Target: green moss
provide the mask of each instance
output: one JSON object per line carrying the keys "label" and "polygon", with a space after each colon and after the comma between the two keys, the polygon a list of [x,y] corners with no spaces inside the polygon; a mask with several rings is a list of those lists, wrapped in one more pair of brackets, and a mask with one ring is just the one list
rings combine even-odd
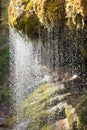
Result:
{"label": "green moss", "polygon": [[7,126],[8,128],[12,128],[15,123],[16,125],[16,116],[14,115],[10,115],[7,119]]}
{"label": "green moss", "polygon": [[55,124],[51,125],[48,126],[46,125],[40,130],[55,130]]}
{"label": "green moss", "polygon": [[79,126],[80,124],[80,129],[86,130],[87,128],[87,96],[84,97],[84,98],[78,106],[77,105],[76,111],[78,115],[80,123]]}
{"label": "green moss", "polygon": [[9,69],[9,53],[8,46],[6,47],[0,51],[0,84],[1,86],[4,82],[5,80],[6,82],[8,71],[9,71],[8,67]]}
{"label": "green moss", "polygon": [[[9,22],[11,26],[16,28],[18,30],[22,32],[22,33],[27,35],[31,38],[38,38],[39,34],[39,31],[41,26],[37,17],[33,10],[33,8],[32,1],[26,1],[28,0],[22,1],[22,0],[15,2],[17,1],[13,0],[9,7]],[[15,5],[17,6],[18,10],[16,9]]]}
{"label": "green moss", "polygon": [[42,0],[42,2],[38,1],[40,0],[35,0],[33,3],[33,5],[35,12],[36,13],[38,18],[39,18],[40,22],[47,27],[50,27],[56,25],[61,22],[62,19],[64,19],[64,14],[65,16],[64,11],[64,1],[63,0],[59,1],[61,0],[53,0],[55,1],[51,0],[51,1]]}
{"label": "green moss", "polygon": [[[34,35],[37,31],[39,33],[37,29],[35,31],[34,28],[38,27],[37,26],[37,21],[40,26],[40,23],[42,24],[46,27],[50,27],[61,24],[62,23],[67,21],[68,26],[72,29],[84,29],[82,28],[86,27],[87,13],[87,5],[86,0],[84,0],[84,2],[77,0],[71,1],[73,0],[65,0],[67,1],[61,0],[42,0],[43,1],[37,0],[33,0],[35,1],[29,0],[21,0],[15,1],[17,0],[12,0],[12,1],[9,7],[9,21],[11,26],[16,27],[20,30],[23,30],[24,33],[30,35],[33,27]],[[33,19],[33,23],[36,19],[36,23],[33,24],[33,25],[29,22],[32,22]],[[27,29],[22,29],[22,27],[21,25],[23,25],[23,28],[27,27],[25,28]],[[32,16],[32,20],[31,21],[31,16]],[[36,17],[37,17],[37,19],[33,18]],[[33,15],[31,14],[35,14]],[[17,20],[18,18],[18,22]],[[26,21],[27,19],[27,23]],[[30,27],[32,26],[32,28]],[[20,27],[19,25],[20,24]]]}
{"label": "green moss", "polygon": [[3,36],[5,35],[0,35],[0,46],[4,44],[2,43],[6,43],[7,41],[7,37]]}
{"label": "green moss", "polygon": [[79,31],[78,34],[79,37],[77,37],[77,42],[79,50],[80,48],[81,53],[83,56],[83,57],[87,58],[87,31],[85,30],[81,30],[83,31]]}
{"label": "green moss", "polygon": [[[41,110],[44,106],[45,105],[44,102],[45,101],[50,98],[51,94],[53,93],[57,90],[55,89],[57,88],[53,87],[54,89],[55,90],[51,89],[51,87],[49,87],[53,85],[45,85],[43,86],[39,87],[41,88],[36,89],[36,91],[35,91],[26,99],[24,103],[21,104],[20,109],[26,109],[27,115],[26,114],[27,118],[31,115],[30,114],[34,114],[36,113],[31,113],[31,110],[36,107],[36,109],[37,111]],[[37,106],[39,107],[37,109],[36,105]],[[53,92],[51,91],[53,90]],[[33,112],[35,112],[34,110]],[[29,116],[28,114],[29,113]]]}
{"label": "green moss", "polygon": [[87,45],[83,46],[84,45],[79,45],[79,48],[83,56],[87,58]]}
{"label": "green moss", "polygon": [[2,102],[7,105],[10,105],[11,101],[10,92],[10,88],[8,86],[7,88],[3,88],[0,92],[0,102]]}
{"label": "green moss", "polygon": [[65,8],[66,12],[66,16],[68,23],[67,21],[68,26],[72,29],[74,28],[77,29],[82,29],[87,26],[84,25],[86,25],[85,22],[85,21],[87,18],[87,4],[86,0],[83,1],[79,0],[72,0],[74,1],[70,0],[66,0],[66,7]]}
{"label": "green moss", "polygon": [[25,29],[25,33],[30,37],[38,38],[39,34],[40,24],[35,14],[31,15],[33,16],[30,16],[29,20],[26,21]]}
{"label": "green moss", "polygon": [[[0,102],[2,102],[6,104],[10,104],[10,97],[9,92],[10,92],[8,83],[8,79],[9,67],[9,47],[7,45],[3,45],[6,43],[1,43],[0,47],[1,45],[0,56]],[[5,39],[4,39],[2,40],[7,40]]]}
{"label": "green moss", "polygon": [[60,88],[55,87],[55,84],[51,83],[47,84],[45,84],[39,87],[35,90],[34,91],[34,92],[30,94],[28,98],[18,107],[18,113],[20,113],[19,117],[21,118],[22,114],[24,115],[24,120],[30,119],[28,120],[30,120],[28,128],[32,130],[37,130],[35,129],[40,130],[38,129],[45,130],[43,129],[52,130],[50,129],[54,127],[52,127],[55,122],[60,118],[66,117],[65,116],[65,107],[66,103],[64,101],[66,96],[67,98],[68,94],[60,95],[62,94],[58,95],[57,95],[60,90],[62,89],[60,84]]}
{"label": "green moss", "polygon": [[70,106],[67,106],[65,111],[67,119],[68,119],[69,127],[70,125],[70,130],[78,130],[78,117],[77,116],[74,108],[71,107],[73,106],[68,105]]}
{"label": "green moss", "polygon": [[[4,26],[5,29],[8,25],[8,8],[7,8],[9,4],[9,1],[5,0],[4,0],[2,1],[1,2],[1,7],[2,5],[1,10],[2,8],[1,13],[1,25],[0,26]],[[1,31],[1,30],[0,29],[0,31]]]}

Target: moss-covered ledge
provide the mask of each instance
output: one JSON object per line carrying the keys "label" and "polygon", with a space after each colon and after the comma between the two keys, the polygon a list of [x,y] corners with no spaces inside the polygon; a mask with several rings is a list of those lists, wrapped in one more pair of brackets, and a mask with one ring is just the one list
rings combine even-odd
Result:
{"label": "moss-covered ledge", "polygon": [[37,88],[21,103],[17,109],[18,114],[17,116],[21,122],[25,122],[28,121],[27,128],[27,130],[64,130],[87,130],[87,96],[81,101],[79,101],[78,105],[74,107],[71,104],[71,102],[68,103],[67,101],[68,97],[70,100],[71,96],[71,93],[65,88],[63,84],[58,84],[58,85],[54,83],[45,83]]}
{"label": "moss-covered ledge", "polygon": [[75,29],[80,29],[87,28],[86,21],[87,23],[87,4],[86,0],[83,1],[81,0],[46,0],[11,0],[9,7],[9,22],[11,26],[17,28],[19,30],[20,30],[29,36],[32,34],[37,36],[38,32],[39,34],[39,29],[40,29],[42,24],[43,25],[46,27],[51,27],[59,24],[63,22],[64,22],[68,25],[70,29],[74,28]]}
{"label": "moss-covered ledge", "polygon": [[33,6],[32,1],[26,0],[19,0],[15,1],[17,0],[12,0],[10,3],[8,11],[9,11],[9,20],[10,26],[18,30],[19,31],[20,31],[24,34],[28,35],[30,38],[35,37],[33,38],[38,37],[39,33],[39,30],[41,26],[39,21],[34,11],[33,10]]}
{"label": "moss-covered ledge", "polygon": [[87,128],[87,95],[85,96],[84,96],[83,100],[79,103],[76,109],[77,114],[79,118],[79,129],[82,130],[86,130]]}
{"label": "moss-covered ledge", "polygon": [[41,86],[34,90],[34,92],[30,94],[26,100],[22,102],[22,104],[18,107],[18,111],[17,109],[20,119],[18,120],[22,119],[21,121],[29,120],[29,122],[28,129],[35,130],[54,130],[52,129],[54,126],[55,122],[59,120],[60,119],[66,118],[65,117],[65,111],[64,111],[67,104],[66,101],[67,97],[71,94],[67,92],[66,91],[66,90],[63,85],[64,84],[59,84],[59,86],[55,86],[57,85],[54,83],[48,83],[41,85]]}

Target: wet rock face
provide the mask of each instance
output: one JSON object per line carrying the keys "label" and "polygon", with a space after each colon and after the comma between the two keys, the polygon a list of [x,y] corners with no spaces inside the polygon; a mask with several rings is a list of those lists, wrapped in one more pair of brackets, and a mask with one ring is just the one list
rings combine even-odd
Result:
{"label": "wet rock face", "polygon": [[[79,0],[73,0],[75,1],[69,0],[56,0],[52,1],[42,0],[43,1],[37,0],[28,0],[30,1],[24,0],[13,0],[10,2],[9,9],[9,22],[11,26],[19,31],[23,34],[26,34],[29,38],[34,39],[38,39],[41,34],[42,38],[41,40],[43,40],[44,39],[42,35],[47,35],[42,33],[46,32],[46,28],[49,29],[53,28],[54,31],[51,33],[54,33],[54,36],[52,35],[54,38],[57,33],[58,36],[60,40],[60,37],[62,42],[64,40],[65,43],[68,47],[66,39],[68,39],[68,44],[70,40],[70,44],[73,44],[73,42],[71,43],[71,37],[73,37],[73,38],[72,42],[75,38],[76,37],[78,37],[76,43],[83,56],[87,58],[87,52],[86,48],[87,48],[86,42],[87,40],[83,40],[86,39],[87,31],[84,29],[87,29],[86,21],[87,19],[87,5],[86,0],[83,1]],[[73,32],[69,30],[71,30],[76,30]],[[59,32],[56,32],[56,30],[59,30]],[[68,35],[70,34],[71,36]],[[45,30],[44,28],[45,26]],[[73,36],[74,34],[74,38]],[[77,35],[79,36],[76,36]]]}
{"label": "wet rock face", "polygon": [[[73,44],[74,42],[73,40],[75,39],[75,43],[77,44],[79,49],[84,57],[87,58],[87,52],[86,47],[87,49],[87,44],[86,40],[87,32],[85,29],[87,29],[86,20],[87,22],[87,5],[86,0],[83,1],[79,0],[73,0],[75,1],[69,0],[56,0],[52,1],[42,0],[43,1],[37,0],[17,0],[12,0],[10,3],[8,11],[9,13],[9,22],[10,26],[18,30],[20,33],[25,34],[30,38],[33,39],[38,39],[41,35],[41,40],[44,40],[46,34],[51,40],[52,36],[54,39],[56,34],[58,38],[58,39],[66,43],[65,44],[66,46],[69,42],[69,44]],[[50,38],[49,33],[52,31],[46,31],[50,29],[54,29]],[[76,30],[74,32],[70,31],[72,30]],[[48,33],[43,33],[46,32]],[[71,40],[72,38],[72,42]]]}
{"label": "wet rock face", "polygon": [[[29,0],[30,1],[24,0],[25,1],[19,0],[12,0],[9,7],[9,21],[11,25],[21,30],[22,28],[22,26],[19,26],[22,24],[24,28],[24,31],[26,31],[25,27],[26,28],[30,29],[30,27],[31,23],[29,26],[26,25],[28,21],[28,24],[32,22],[33,18],[35,23],[33,24],[34,28],[36,27],[38,22],[40,21],[45,27],[51,27],[59,24],[67,21],[69,27],[72,28],[82,28],[86,27],[87,15],[87,4],[86,0],[82,1],[83,0],[73,0],[75,1],[69,0],[56,0],[52,1],[42,0],[43,1],[37,0],[33,0],[35,1]],[[39,19],[35,19],[36,16]],[[32,15],[32,20],[31,18]]]}

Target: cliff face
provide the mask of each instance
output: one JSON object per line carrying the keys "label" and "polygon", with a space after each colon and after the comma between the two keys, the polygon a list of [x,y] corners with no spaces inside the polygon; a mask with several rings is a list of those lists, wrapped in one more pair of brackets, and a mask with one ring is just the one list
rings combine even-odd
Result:
{"label": "cliff face", "polygon": [[[26,0],[24,1],[20,0],[14,1],[16,0],[12,0],[9,7],[9,21],[11,25],[16,27],[20,26],[17,24],[19,24],[17,20],[21,21],[19,20],[21,19],[25,19],[23,25],[27,23],[26,22],[28,19],[28,23],[31,18],[32,15],[32,20],[34,19],[34,21],[38,21],[39,22],[40,20],[40,23],[47,27],[51,26],[58,23],[59,22],[64,18],[64,0],[60,1],[60,0],[59,1],[55,0],[56,1],[51,1],[41,0],[43,1],[37,0],[33,0],[35,1],[30,0]],[[38,25],[36,23],[34,27]],[[36,16],[37,18],[36,20],[35,18]],[[20,28],[21,30],[21,27]]]}
{"label": "cliff face", "polygon": [[[70,43],[73,44],[73,42],[77,44],[82,54],[86,59],[87,61],[87,30],[86,32],[87,26],[86,24],[87,20],[87,4],[86,0],[82,1],[83,0],[11,0],[9,7],[9,22],[12,27],[15,28],[23,33],[28,35],[30,37],[28,38],[38,37],[41,30],[44,27],[48,29],[50,28],[57,29],[57,27],[61,28],[58,33],[59,35],[59,40],[68,45],[67,43],[70,39]],[[62,93],[62,97],[58,96],[59,92],[61,95],[61,93],[54,84],[50,84],[49,86],[48,84],[40,87],[36,90],[23,102],[19,108],[19,113],[23,112],[24,116],[24,120],[32,119],[30,121],[30,126],[29,124],[28,129],[37,130],[40,128],[42,130],[51,130],[55,129],[55,130],[59,129],[61,124],[61,129],[67,130],[66,128],[62,128],[64,124],[64,126],[68,123],[69,126],[71,130],[86,130],[87,128],[87,122],[84,121],[87,120],[85,116],[87,105],[87,98],[83,100],[81,99],[82,101],[75,110],[70,106],[68,106],[68,103],[63,106],[62,110],[58,108],[64,103],[66,97],[68,100],[70,93],[66,93],[64,89],[63,91],[65,94],[64,96]],[[58,117],[59,117],[58,113],[63,116],[59,121]],[[61,25],[65,25],[64,26],[63,30]],[[48,120],[48,124],[46,124],[47,122]],[[75,31],[70,31],[73,30]],[[43,35],[44,36],[45,32]],[[57,92],[56,94],[54,93]],[[73,99],[74,95],[72,98]]]}
{"label": "cliff face", "polygon": [[[44,26],[49,27],[53,26],[64,21],[68,24],[70,28],[82,28],[86,27],[87,15],[87,4],[86,0],[82,1],[83,0],[54,0],[48,1],[50,0],[33,0],[35,1],[29,0],[12,0],[9,7],[9,21],[11,25],[16,27],[20,26],[20,25],[22,21],[22,25],[26,26],[27,23],[25,22],[28,21],[28,23],[31,18],[32,15],[32,20],[34,19],[36,21],[40,21]],[[36,26],[38,25],[36,24],[35,24]],[[22,29],[21,26],[20,29]]]}
{"label": "cliff face", "polygon": [[[9,21],[10,25],[23,33],[28,35],[31,38],[36,38],[39,36],[40,32],[43,28],[43,27],[48,28],[56,27],[60,27],[61,24],[65,26],[71,30],[75,30],[75,32],[79,32],[77,31],[79,30],[81,34],[80,37],[78,44],[80,45],[79,47],[84,57],[87,57],[87,52],[85,48],[87,48],[86,41],[83,40],[86,39],[86,31],[84,31],[87,27],[86,23],[87,21],[87,4],[86,0],[82,1],[83,0],[49,0],[51,1],[47,0],[11,0],[9,7]],[[64,31],[60,32],[63,33],[63,32]],[[81,38],[82,37],[84,38]]]}

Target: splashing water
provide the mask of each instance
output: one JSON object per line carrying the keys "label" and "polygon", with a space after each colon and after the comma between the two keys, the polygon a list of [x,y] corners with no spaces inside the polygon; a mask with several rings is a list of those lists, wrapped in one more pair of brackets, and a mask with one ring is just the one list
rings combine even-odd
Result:
{"label": "splashing water", "polygon": [[15,97],[13,97],[16,101],[16,105],[20,104],[26,97],[30,91],[34,88],[35,84],[39,84],[38,83],[41,79],[40,73],[39,68],[40,70],[40,50],[39,52],[40,48],[40,44],[38,43],[34,43],[38,45],[35,47],[33,43],[29,40],[26,38],[24,38],[17,33],[11,29],[10,32],[10,78],[11,84],[13,91],[13,96]]}
{"label": "splashing water", "polygon": [[[77,46],[75,42],[76,40],[75,38],[73,41],[73,45],[72,43],[72,39],[70,42],[68,39],[64,41],[64,39],[62,38],[60,39],[58,30],[53,33],[53,30],[51,33],[49,32],[48,31],[46,35],[44,35],[44,39],[42,38],[41,38],[38,40],[34,40],[32,41],[27,38],[20,35],[12,29],[10,29],[9,39],[10,39],[9,45],[10,47],[10,84],[12,91],[12,95],[14,102],[14,108],[16,109],[17,106],[20,105],[20,104],[33,90],[33,89],[46,82],[64,82],[72,80],[79,77],[77,76],[80,74],[80,70],[82,70],[84,69],[83,58],[79,51]],[[20,130],[23,124],[22,122],[17,128],[17,130]],[[26,130],[26,128],[23,128],[23,130]],[[72,82],[72,86],[74,86],[73,84]],[[73,89],[73,88],[74,87],[70,88]],[[25,121],[24,124],[26,124]]]}

